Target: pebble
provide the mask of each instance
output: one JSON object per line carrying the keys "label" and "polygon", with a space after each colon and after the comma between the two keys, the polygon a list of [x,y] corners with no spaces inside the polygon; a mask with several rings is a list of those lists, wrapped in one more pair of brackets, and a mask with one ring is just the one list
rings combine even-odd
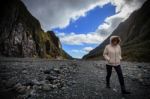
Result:
{"label": "pebble", "polygon": [[115,88],[112,89],[114,90],[112,91],[117,92],[117,89]]}
{"label": "pebble", "polygon": [[34,85],[32,89],[36,90],[41,88],[39,87],[41,86],[36,85]]}
{"label": "pebble", "polygon": [[28,71],[27,70],[23,70],[22,73],[24,74],[28,74]]}
{"label": "pebble", "polygon": [[27,87],[22,85],[21,83],[17,83],[14,87],[14,88],[18,93],[22,94],[26,92],[27,88]]}
{"label": "pebble", "polygon": [[45,84],[42,86],[42,90],[47,91],[51,90],[52,89],[52,85],[50,84]]}
{"label": "pebble", "polygon": [[60,69],[56,68],[52,69],[57,73],[60,74],[60,72],[61,74]]}
{"label": "pebble", "polygon": [[38,85],[42,84],[36,79],[35,79],[31,81],[34,83],[32,84]]}
{"label": "pebble", "polygon": [[17,91],[22,94],[26,93],[26,86],[20,86]]}

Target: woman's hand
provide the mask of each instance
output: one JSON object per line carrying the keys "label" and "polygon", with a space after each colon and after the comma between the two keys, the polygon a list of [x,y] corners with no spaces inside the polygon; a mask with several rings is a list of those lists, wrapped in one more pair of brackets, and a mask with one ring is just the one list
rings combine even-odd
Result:
{"label": "woman's hand", "polygon": [[110,62],[110,57],[109,58],[108,56],[107,61]]}

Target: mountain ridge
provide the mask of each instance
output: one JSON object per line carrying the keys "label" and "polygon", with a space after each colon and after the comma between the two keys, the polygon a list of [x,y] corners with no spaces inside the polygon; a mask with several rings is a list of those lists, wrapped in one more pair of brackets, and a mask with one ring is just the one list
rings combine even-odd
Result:
{"label": "mountain ridge", "polygon": [[137,10],[130,15],[128,19],[127,19],[118,26],[109,37],[104,40],[101,44],[87,54],[88,55],[83,56],[83,59],[104,59],[102,55],[105,45],[109,43],[109,40],[110,36],[114,35],[118,35],[120,36],[122,40],[121,44],[122,48],[122,55],[124,59],[124,60],[131,61],[150,61],[149,59],[150,55],[150,39],[149,41],[150,35],[150,11],[148,10],[150,7],[150,1],[148,0],[147,0],[139,10]]}

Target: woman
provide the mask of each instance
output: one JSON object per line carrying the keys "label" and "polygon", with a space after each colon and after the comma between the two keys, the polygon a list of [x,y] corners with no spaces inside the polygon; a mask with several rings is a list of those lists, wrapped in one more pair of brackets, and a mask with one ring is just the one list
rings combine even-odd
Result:
{"label": "woman", "polygon": [[120,65],[120,60],[122,59],[121,55],[121,51],[120,44],[121,40],[119,36],[111,36],[110,39],[110,44],[106,45],[106,46],[103,53],[104,58],[107,60],[106,68],[107,70],[106,83],[106,87],[109,88],[110,88],[110,79],[112,71],[112,68],[114,68],[117,73],[119,80],[119,81],[121,88],[122,94],[130,94],[130,92],[126,91],[125,87],[124,80],[122,72]]}

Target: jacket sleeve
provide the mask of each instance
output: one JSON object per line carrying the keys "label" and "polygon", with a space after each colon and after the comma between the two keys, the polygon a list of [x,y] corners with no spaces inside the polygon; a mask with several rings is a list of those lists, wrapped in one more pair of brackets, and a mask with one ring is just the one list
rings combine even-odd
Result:
{"label": "jacket sleeve", "polygon": [[122,60],[122,56],[121,51],[122,53],[121,48],[119,45],[119,56],[120,60]]}
{"label": "jacket sleeve", "polygon": [[105,59],[105,60],[109,61],[110,57],[108,56],[108,52],[107,45],[104,50],[103,55]]}

